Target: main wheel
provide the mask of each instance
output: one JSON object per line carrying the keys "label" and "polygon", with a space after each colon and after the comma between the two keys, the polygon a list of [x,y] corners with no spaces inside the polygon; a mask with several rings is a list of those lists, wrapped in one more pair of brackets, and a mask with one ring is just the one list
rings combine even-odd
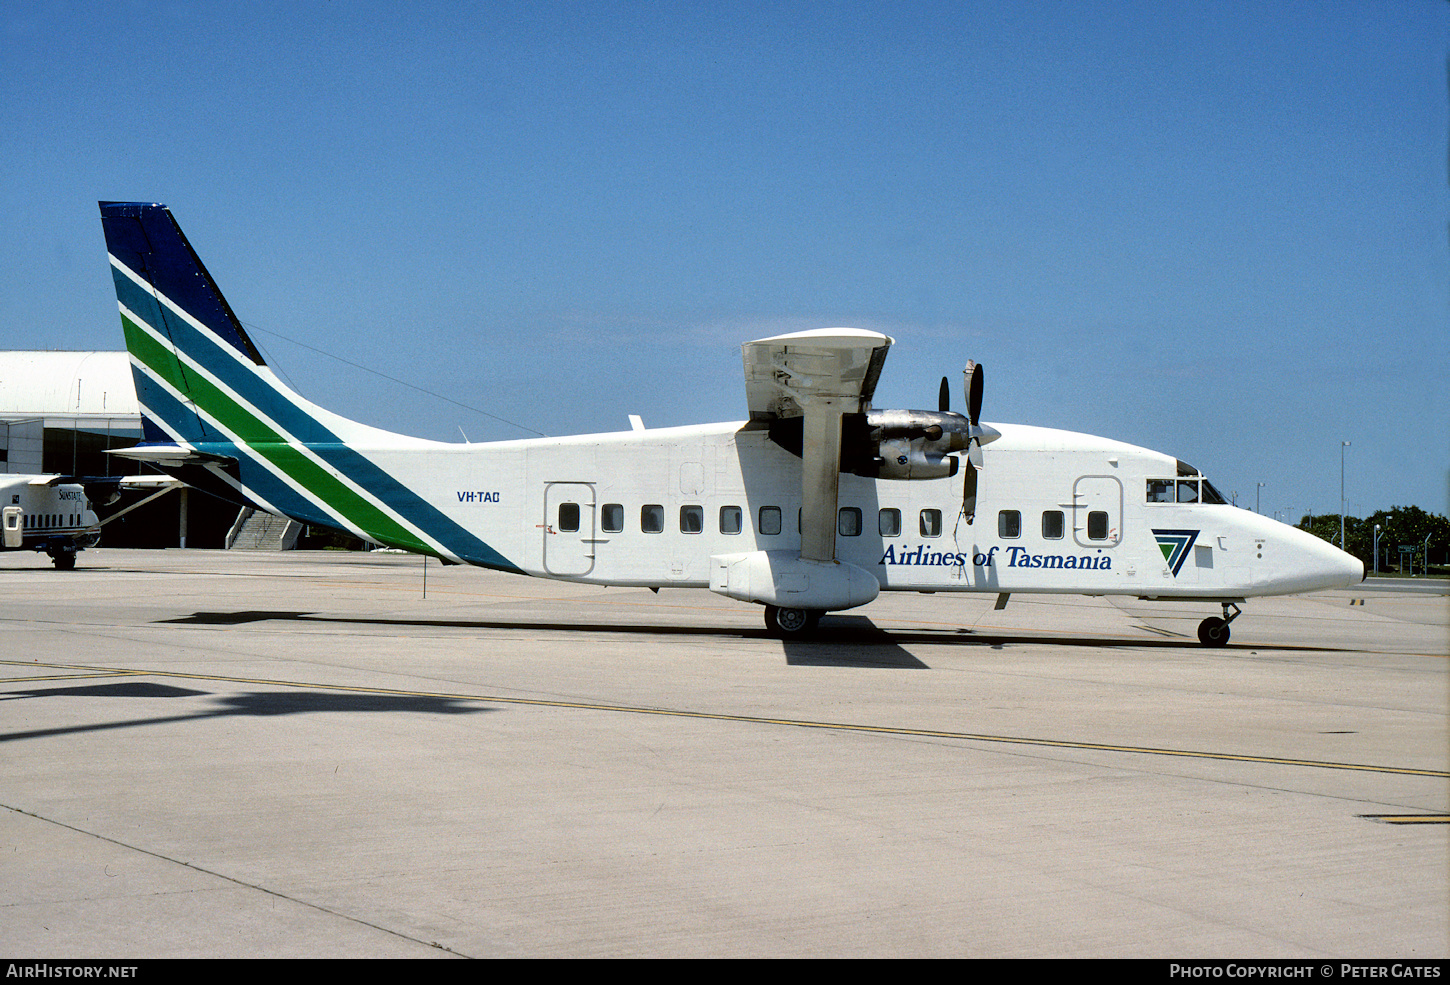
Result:
{"label": "main wheel", "polygon": [[1230,637],[1230,631],[1228,623],[1225,619],[1218,617],[1208,617],[1198,626],[1198,636],[1202,645],[1209,647],[1221,647],[1227,644]]}
{"label": "main wheel", "polygon": [[766,605],[764,617],[767,629],[772,635],[787,639],[799,638],[811,632],[816,626],[822,613],[817,610]]}
{"label": "main wheel", "polygon": [[73,570],[76,564],[76,553],[73,551],[62,551],[51,555],[52,559],[57,570]]}

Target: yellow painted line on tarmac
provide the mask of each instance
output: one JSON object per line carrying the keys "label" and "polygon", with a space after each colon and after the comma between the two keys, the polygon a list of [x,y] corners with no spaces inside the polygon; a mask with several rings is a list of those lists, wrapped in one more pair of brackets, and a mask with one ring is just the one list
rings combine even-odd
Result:
{"label": "yellow painted line on tarmac", "polygon": [[[27,683],[39,681],[52,681],[86,679],[96,679],[116,677],[134,676],[150,672],[132,671],[96,671],[98,672],[63,674],[39,674],[35,675],[0,678],[0,684],[9,683]],[[29,666],[34,665],[16,661],[0,661],[0,663],[12,665]]]}
{"label": "yellow painted line on tarmac", "polygon": [[[1088,751],[1160,756],[1270,765],[1371,772],[1398,775],[1450,778],[1448,771],[1176,749],[915,728],[818,721],[562,700],[410,690],[153,670],[105,668],[52,664],[53,669],[94,672],[98,676],[145,676],[348,692],[585,710],[838,731]],[[15,661],[0,661],[0,665],[20,663]]]}

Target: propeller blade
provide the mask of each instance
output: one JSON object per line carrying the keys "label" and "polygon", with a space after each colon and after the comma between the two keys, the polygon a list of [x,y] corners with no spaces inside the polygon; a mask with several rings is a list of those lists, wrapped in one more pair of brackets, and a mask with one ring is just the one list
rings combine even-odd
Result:
{"label": "propeller blade", "polygon": [[975,426],[979,424],[983,394],[983,371],[981,365],[969,360],[964,370],[964,380],[968,411],[968,419],[971,425]]}
{"label": "propeller blade", "polygon": [[963,495],[963,514],[968,524],[972,524],[975,516],[978,484],[978,470],[984,465],[980,437],[977,431],[979,425],[983,395],[983,370],[981,365],[969,360],[964,369],[964,387],[967,404],[967,416],[972,431],[967,443]]}
{"label": "propeller blade", "polygon": [[943,376],[941,382],[939,392],[939,411],[944,413],[950,411],[950,387],[948,378]]}
{"label": "propeller blade", "polygon": [[974,522],[977,494],[977,467],[969,460],[965,463],[964,477],[963,513],[968,526]]}

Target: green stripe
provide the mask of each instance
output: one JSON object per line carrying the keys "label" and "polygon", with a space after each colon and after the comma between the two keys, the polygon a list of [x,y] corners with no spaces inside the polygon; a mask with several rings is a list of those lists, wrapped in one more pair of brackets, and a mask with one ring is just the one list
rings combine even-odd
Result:
{"label": "green stripe", "polygon": [[122,320],[130,352],[160,377],[195,403],[200,409],[238,437],[248,449],[268,460],[316,502],[330,507],[370,539],[416,552],[436,554],[436,550],[346,485],[228,395],[199,374],[187,374],[174,353],[124,316]]}

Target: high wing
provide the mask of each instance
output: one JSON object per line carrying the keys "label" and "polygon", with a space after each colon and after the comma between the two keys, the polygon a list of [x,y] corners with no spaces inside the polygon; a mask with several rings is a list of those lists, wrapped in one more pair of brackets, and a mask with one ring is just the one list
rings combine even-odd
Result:
{"label": "high wing", "polygon": [[843,416],[867,412],[887,353],[894,340],[883,334],[859,329],[832,328],[793,333],[754,341],[742,345],[747,399],[751,422],[758,425],[793,417],[802,417],[802,486],[801,557],[806,560],[834,562]]}

